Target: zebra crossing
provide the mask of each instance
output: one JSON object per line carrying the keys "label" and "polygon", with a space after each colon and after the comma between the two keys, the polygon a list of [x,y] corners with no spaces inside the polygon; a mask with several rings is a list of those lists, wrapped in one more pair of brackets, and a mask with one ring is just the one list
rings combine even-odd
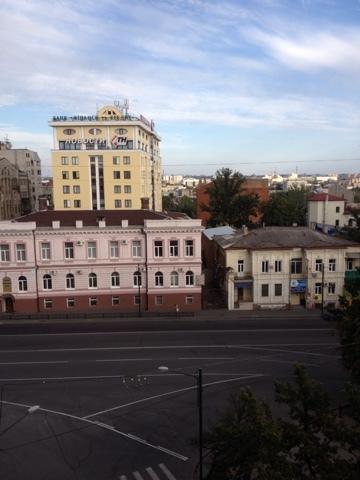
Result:
{"label": "zebra crossing", "polygon": [[148,467],[143,471],[134,471],[129,475],[119,475],[118,480],[177,480],[176,478],[166,465],[164,463],[160,463],[156,468]]}

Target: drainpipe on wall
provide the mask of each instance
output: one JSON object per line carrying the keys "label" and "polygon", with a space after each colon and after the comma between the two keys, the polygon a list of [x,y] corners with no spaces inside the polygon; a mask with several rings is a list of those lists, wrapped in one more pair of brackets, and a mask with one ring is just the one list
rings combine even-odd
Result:
{"label": "drainpipe on wall", "polygon": [[36,298],[37,312],[40,312],[40,301],[39,297],[38,280],[38,269],[37,258],[36,245],[35,234],[35,230],[32,230],[33,238],[34,253],[35,273],[35,278],[36,294]]}
{"label": "drainpipe on wall", "polygon": [[149,275],[148,268],[148,261],[147,242],[147,232],[143,231],[145,235],[145,266],[146,280],[146,284],[145,297],[146,295],[145,302],[145,308],[147,312],[148,310],[148,283],[149,285],[148,279]]}

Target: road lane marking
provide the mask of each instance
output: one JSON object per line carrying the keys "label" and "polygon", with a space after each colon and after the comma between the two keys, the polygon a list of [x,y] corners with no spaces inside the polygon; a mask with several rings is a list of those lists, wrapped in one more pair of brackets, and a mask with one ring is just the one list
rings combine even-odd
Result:
{"label": "road lane marking", "polygon": [[161,469],[166,476],[167,476],[168,480],[176,480],[176,479],[170,471],[166,466],[166,465],[162,463],[160,464],[159,465],[160,469]]}
{"label": "road lane marking", "polygon": [[[154,445],[138,437],[121,431],[112,426],[99,421],[90,420],[85,417],[81,417],[63,412],[45,408],[39,407],[38,411],[49,413],[61,416],[82,422],[84,422],[97,427],[102,428],[124,437],[131,440],[145,445],[156,450],[161,451],[177,458],[184,461],[188,461],[188,458],[176,452],[170,450],[163,447]],[[1,403],[24,408],[28,409],[32,406],[29,405],[13,402],[3,400]]]}
{"label": "road lane marking", "polygon": [[180,357],[176,359],[179,360],[215,360],[213,359],[220,360],[229,360],[237,358],[238,357],[231,356],[233,357],[221,357],[215,356],[217,357],[211,356],[213,357],[206,357],[195,356],[191,357]]}
{"label": "road lane marking", "polygon": [[121,475],[119,478],[119,480],[128,480],[126,476],[125,475]]}
{"label": "road lane marking", "polygon": [[144,480],[142,476],[138,471],[134,471],[133,473],[133,477],[137,480]]}
{"label": "road lane marking", "polygon": [[304,351],[290,350],[281,349],[275,348],[266,348],[251,346],[246,346],[248,347],[244,347],[244,349],[255,350],[260,350],[274,352],[287,353],[291,353],[308,355],[313,356],[328,357],[334,359],[338,359],[342,358],[341,355],[329,355],[321,353],[316,353]]}
{"label": "road lane marking", "polygon": [[145,469],[151,478],[153,480],[160,480],[160,479],[153,469],[150,467],[148,467]]}
{"label": "road lane marking", "polygon": [[212,344],[208,345],[176,345],[142,346],[112,347],[92,347],[70,348],[40,349],[27,349],[5,350],[1,350],[0,354],[15,353],[39,353],[62,352],[81,352],[104,351],[128,351],[151,350],[158,350],[205,349],[238,349],[252,347],[274,347],[278,346],[282,347],[303,346],[329,347],[333,346],[336,347],[340,347],[340,343],[327,343],[270,343],[258,344],[260,343],[252,344],[224,344],[216,345]]}
{"label": "road lane marking", "polygon": [[[156,399],[163,397],[196,389],[198,388],[196,384],[192,386],[183,388],[148,397],[138,400],[124,404],[120,405],[104,410],[93,413],[82,418],[87,419],[97,416],[113,411],[130,406],[137,404],[143,403],[151,400]],[[250,375],[244,375],[229,379],[221,380],[213,382],[203,384],[203,387],[207,387],[241,380],[245,380],[255,378],[262,377],[266,376],[263,374],[254,374]],[[161,376],[165,377],[169,375],[165,373]],[[178,372],[176,375],[180,375]]]}
{"label": "road lane marking", "polygon": [[27,365],[46,364],[66,364],[70,362],[67,360],[64,361],[34,361],[14,362],[0,362],[0,365]]}
{"label": "road lane marking", "polygon": [[[262,361],[280,363],[284,363],[294,365],[294,361],[290,361],[278,359],[276,359],[269,357],[257,357],[258,360]],[[309,366],[320,367],[321,365],[302,361],[301,364],[304,365]]]}
{"label": "road lane marking", "polygon": [[[95,359],[95,362],[103,363],[104,362],[121,362],[138,361],[151,361],[154,359],[150,358],[129,358],[127,359],[124,358],[120,359]],[[89,360],[89,362],[93,361],[94,360]]]}

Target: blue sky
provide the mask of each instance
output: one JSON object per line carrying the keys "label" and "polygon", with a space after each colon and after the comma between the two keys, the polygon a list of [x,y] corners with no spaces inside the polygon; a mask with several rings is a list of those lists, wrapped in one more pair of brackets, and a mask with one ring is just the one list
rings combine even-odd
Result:
{"label": "blue sky", "polygon": [[213,174],[218,167],[229,166],[246,174],[294,171],[297,166],[300,172],[358,172],[360,163],[360,0],[106,0],[96,1],[0,0],[0,138],[7,134],[15,146],[36,149],[41,156],[45,174],[50,174],[50,152],[52,136],[46,121],[54,114],[95,113],[97,106],[126,98],[130,100],[130,111],[153,119],[162,138],[161,149],[165,173]]}

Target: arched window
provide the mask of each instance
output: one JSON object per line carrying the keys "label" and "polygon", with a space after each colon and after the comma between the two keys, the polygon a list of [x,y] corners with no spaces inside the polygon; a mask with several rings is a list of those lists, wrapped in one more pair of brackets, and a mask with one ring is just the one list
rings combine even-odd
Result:
{"label": "arched window", "polygon": [[193,286],[194,284],[194,273],[191,271],[187,271],[186,274],[185,279],[186,277],[186,286]]}
{"label": "arched window", "polygon": [[113,272],[111,275],[111,286],[114,287],[120,287],[120,276],[118,272]]}
{"label": "arched window", "polygon": [[75,278],[73,274],[70,273],[66,275],[66,288],[69,289],[74,289],[75,287]]}
{"label": "arched window", "polygon": [[46,273],[43,277],[43,286],[44,290],[51,290],[52,288],[52,279],[51,275],[47,274]]}
{"label": "arched window", "polygon": [[163,273],[158,271],[158,272],[155,273],[155,286],[160,287],[162,287],[164,282],[163,281]]}
{"label": "arched window", "polygon": [[133,285],[139,287],[137,286],[141,286],[142,282],[141,273],[140,271],[135,271],[133,275]]}
{"label": "arched window", "polygon": [[19,291],[26,291],[28,290],[27,283],[27,278],[24,276],[20,276],[18,279],[18,283]]}
{"label": "arched window", "polygon": [[89,288],[97,288],[97,275],[94,273],[90,273],[88,278],[88,282]]}
{"label": "arched window", "polygon": [[179,276],[177,272],[176,271],[172,271],[170,277],[170,284],[172,287],[180,285],[179,284]]}

